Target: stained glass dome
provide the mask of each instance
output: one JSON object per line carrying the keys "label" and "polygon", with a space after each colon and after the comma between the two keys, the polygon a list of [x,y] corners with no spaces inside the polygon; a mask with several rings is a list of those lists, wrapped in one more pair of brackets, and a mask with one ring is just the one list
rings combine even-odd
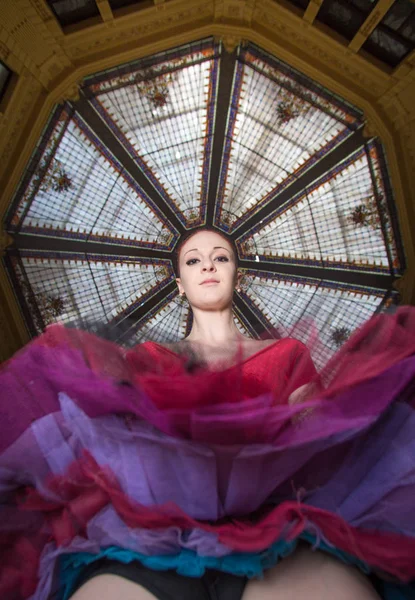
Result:
{"label": "stained glass dome", "polygon": [[[250,42],[228,54],[218,40],[206,39],[92,75],[82,82],[79,101],[56,106],[31,158],[8,213],[6,227],[15,240],[6,257],[8,271],[30,331],[35,336],[53,321],[95,320],[117,328],[120,343],[133,344],[149,338],[162,343],[184,337],[191,326],[191,310],[178,298],[171,258],[182,233],[204,223],[226,232],[236,241],[243,275],[242,291],[235,296],[235,320],[242,332],[255,337],[285,335],[299,320],[312,319],[320,331],[322,359],[338,348],[365,319],[399,301],[392,284],[405,267],[386,160],[380,141],[365,137],[362,111]],[[310,333],[300,326],[295,329],[295,336],[302,339]]]}

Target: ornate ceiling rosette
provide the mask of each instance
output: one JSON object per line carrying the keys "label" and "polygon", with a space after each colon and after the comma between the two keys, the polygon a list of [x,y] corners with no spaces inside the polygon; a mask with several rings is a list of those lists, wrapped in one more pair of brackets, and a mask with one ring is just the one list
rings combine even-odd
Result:
{"label": "ornate ceiling rosette", "polygon": [[364,320],[400,301],[392,283],[403,273],[405,264],[386,160],[380,140],[365,138],[362,111],[249,42],[229,54],[217,40],[206,39],[89,76],[82,84],[79,101],[56,107],[31,158],[7,216],[6,229],[15,242],[7,250],[5,262],[29,329],[34,336],[52,322],[100,322],[113,329],[117,340],[130,346],[149,338],[161,343],[182,338],[190,331],[192,315],[187,302],[180,299],[174,280],[172,254],[182,234],[205,223],[229,234],[237,245],[243,278],[240,292],[235,295],[235,320],[241,332],[255,337],[293,335],[307,342],[312,322],[320,334],[315,360],[324,362]]}

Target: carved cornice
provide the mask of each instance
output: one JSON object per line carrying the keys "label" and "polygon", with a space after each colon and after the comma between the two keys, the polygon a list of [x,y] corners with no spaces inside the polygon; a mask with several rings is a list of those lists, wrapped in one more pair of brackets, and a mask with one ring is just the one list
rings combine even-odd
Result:
{"label": "carved cornice", "polygon": [[56,103],[61,103],[67,101],[75,102],[79,100],[80,96],[80,81],[71,82],[58,98],[55,96]]}
{"label": "carved cornice", "polygon": [[[39,119],[40,113],[33,114],[42,95],[42,86],[29,72],[23,72],[17,82],[16,88],[14,91],[13,100],[8,107],[0,123],[1,138],[0,145],[0,179],[6,172],[9,176],[14,172],[15,163],[11,169],[10,164],[13,153],[21,142],[27,147],[27,142],[32,142],[30,133],[26,139],[22,139],[22,134],[27,126],[33,125],[36,132],[36,124]],[[4,201],[7,202],[1,194],[0,199],[0,220],[5,209]],[[4,185],[1,189],[0,195],[4,190]],[[17,184],[16,180],[13,184]],[[41,127],[45,122],[44,120]]]}
{"label": "carved cornice", "polygon": [[228,35],[224,34],[224,35],[218,37],[222,42],[226,52],[230,53],[234,52],[237,47],[242,43],[243,43],[243,39],[239,36],[235,35]]}
{"label": "carved cornice", "polygon": [[365,138],[370,139],[377,137],[382,138],[379,127],[379,124],[377,123],[371,118],[366,117],[364,126],[363,130],[363,134]]}
{"label": "carved cornice", "polygon": [[69,34],[65,37],[64,46],[68,55],[74,59],[84,58],[89,55],[98,53],[105,49],[121,46],[133,41],[138,48],[142,39],[147,37],[157,39],[160,33],[172,28],[183,28],[191,22],[199,22],[204,19],[209,19],[213,21],[213,4],[203,0],[196,0],[190,3],[183,0],[169,4],[162,4],[117,18],[116,27],[109,28],[105,25],[101,24],[88,28],[88,32],[80,31]]}
{"label": "carved cornice", "polygon": [[218,23],[238,23],[244,25],[250,25],[253,17],[256,3],[256,0],[217,0],[214,3],[214,20]]}

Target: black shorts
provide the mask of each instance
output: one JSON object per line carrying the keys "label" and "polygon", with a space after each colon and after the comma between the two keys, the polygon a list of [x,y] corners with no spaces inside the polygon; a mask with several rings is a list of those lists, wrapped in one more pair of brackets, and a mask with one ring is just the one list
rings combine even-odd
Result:
{"label": "black shorts", "polygon": [[110,574],[122,577],[140,585],[160,600],[209,600],[240,600],[248,580],[244,577],[225,573],[214,570],[207,570],[202,577],[196,578],[179,575],[176,571],[156,571],[145,567],[137,561],[126,564],[107,559],[100,559],[86,567],[82,572],[71,593],[73,594],[86,582],[99,575]]}

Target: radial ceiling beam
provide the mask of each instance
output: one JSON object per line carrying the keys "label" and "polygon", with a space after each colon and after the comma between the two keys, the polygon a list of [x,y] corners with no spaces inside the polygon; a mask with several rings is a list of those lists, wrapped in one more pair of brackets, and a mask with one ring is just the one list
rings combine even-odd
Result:
{"label": "radial ceiling beam", "polygon": [[9,247],[21,250],[39,250],[55,252],[107,255],[114,255],[122,257],[165,259],[171,260],[171,252],[153,249],[147,249],[131,246],[93,241],[89,241],[42,236],[20,233],[14,236],[14,243]]}
{"label": "radial ceiling beam", "polygon": [[274,211],[297,194],[309,186],[320,177],[336,166],[342,161],[365,144],[366,140],[363,134],[363,128],[360,128],[339,145],[336,149],[329,153],[279,194],[265,206],[253,214],[239,227],[235,231],[233,235],[237,239],[246,233],[253,227],[266,218]]}
{"label": "radial ceiling beam", "polygon": [[306,10],[305,11],[303,17],[303,19],[307,22],[311,24],[313,23],[317,15],[324,0],[310,0]]}
{"label": "radial ceiling beam", "polygon": [[239,312],[243,315],[244,319],[249,323],[252,329],[258,336],[258,337],[266,331],[266,326],[243,300],[239,294],[234,294],[234,303]]}
{"label": "radial ceiling beam", "polygon": [[74,105],[77,111],[90,127],[99,137],[104,144],[137,182],[140,186],[155,203],[171,224],[178,230],[181,235],[184,231],[184,228],[174,212],[158,193],[157,191],[141,171],[135,162],[114,135],[110,129],[97,113],[91,104],[85,97],[82,96]]}
{"label": "radial ceiling beam", "polygon": [[274,262],[274,263],[263,261],[258,262],[254,261],[240,260],[240,269],[259,270],[269,272],[271,276],[278,274],[295,277],[300,277],[331,281],[333,282],[346,284],[387,290],[391,289],[395,279],[392,275],[370,272],[362,272],[355,270],[348,270],[334,269],[329,266],[309,266],[297,264],[285,264]]}
{"label": "radial ceiling beam", "polygon": [[365,42],[375,28],[380,22],[391,7],[394,4],[395,0],[379,0],[378,2],[349,44],[349,49],[357,53],[361,47]]}
{"label": "radial ceiling beam", "polygon": [[206,216],[206,221],[209,226],[213,225],[215,205],[216,203],[221,166],[222,156],[226,139],[226,134],[228,111],[231,105],[231,101],[233,86],[233,77],[235,65],[236,52],[229,53],[223,52],[220,62],[220,69],[218,87],[214,133],[212,148],[212,156]]}
{"label": "radial ceiling beam", "polygon": [[103,21],[106,22],[113,21],[114,17],[113,12],[108,0],[95,0]]}
{"label": "radial ceiling beam", "polygon": [[173,281],[152,296],[145,302],[139,306],[125,318],[121,319],[118,323],[123,322],[122,329],[124,332],[121,338],[128,339],[128,330],[135,326],[137,323],[159,304],[162,305],[168,295],[177,290],[177,285],[175,281]]}

